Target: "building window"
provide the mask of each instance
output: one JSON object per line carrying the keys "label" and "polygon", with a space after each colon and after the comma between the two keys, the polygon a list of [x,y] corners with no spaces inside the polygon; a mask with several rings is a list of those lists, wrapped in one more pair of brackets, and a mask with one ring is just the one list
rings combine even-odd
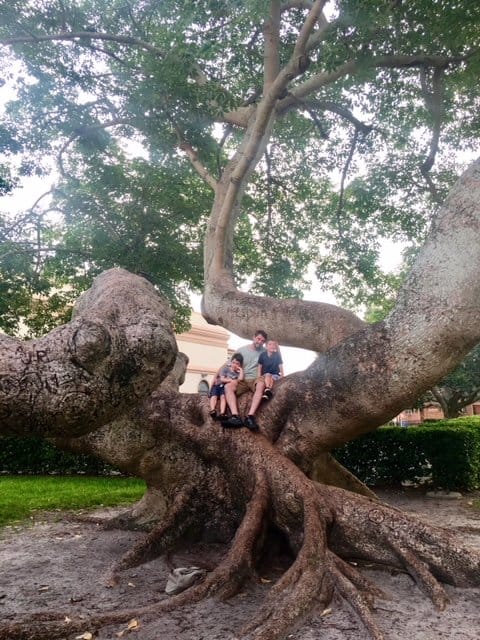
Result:
{"label": "building window", "polygon": [[201,396],[205,396],[208,395],[209,391],[209,385],[207,381],[205,380],[201,380],[198,385],[198,392]]}

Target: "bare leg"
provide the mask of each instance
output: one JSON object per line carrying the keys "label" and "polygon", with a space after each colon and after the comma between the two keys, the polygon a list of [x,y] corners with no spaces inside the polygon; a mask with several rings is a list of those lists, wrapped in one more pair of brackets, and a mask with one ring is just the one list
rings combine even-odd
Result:
{"label": "bare leg", "polygon": [[220,412],[221,414],[225,414],[226,410],[226,399],[224,394],[223,393],[220,397]]}
{"label": "bare leg", "polygon": [[233,380],[224,386],[226,403],[231,411],[232,415],[238,415],[238,408],[236,395],[236,391],[238,383],[237,380]]}
{"label": "bare leg", "polygon": [[259,379],[256,384],[255,390],[249,410],[247,415],[254,415],[262,401],[262,395],[265,388],[265,383],[263,379]]}

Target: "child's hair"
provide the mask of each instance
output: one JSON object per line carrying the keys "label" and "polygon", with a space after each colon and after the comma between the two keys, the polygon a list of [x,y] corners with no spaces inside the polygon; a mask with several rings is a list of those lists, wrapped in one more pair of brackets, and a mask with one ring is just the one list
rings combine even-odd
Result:
{"label": "child's hair", "polygon": [[243,360],[244,362],[243,355],[240,353],[234,353],[231,357],[231,361],[236,360],[241,364],[239,365],[243,365]]}

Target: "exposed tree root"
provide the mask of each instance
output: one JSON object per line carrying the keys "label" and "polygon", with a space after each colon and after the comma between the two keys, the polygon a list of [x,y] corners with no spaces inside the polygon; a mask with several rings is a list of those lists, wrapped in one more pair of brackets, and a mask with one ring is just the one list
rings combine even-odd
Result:
{"label": "exposed tree root", "polygon": [[[227,598],[236,594],[246,580],[254,575],[259,551],[263,545],[268,522],[282,531],[296,555],[291,565],[271,589],[254,619],[242,630],[241,635],[255,640],[272,640],[282,637],[288,629],[319,606],[326,607],[335,592],[351,606],[373,640],[382,640],[383,636],[376,622],[373,609],[374,599],[385,595],[346,560],[356,558],[398,567],[407,571],[440,610],[448,601],[439,580],[446,580],[452,584],[472,585],[480,583],[480,560],[447,531],[428,526],[415,518],[368,498],[312,482],[287,459],[278,455],[270,444],[262,447],[258,436],[247,434],[243,442],[250,442],[248,459],[253,473],[251,495],[236,533],[225,556],[203,581],[176,595],[137,609],[119,609],[90,617],[72,617],[67,623],[64,615],[48,612],[30,615],[17,622],[5,623],[0,629],[0,640],[35,640],[69,638],[86,628],[93,631],[112,624],[124,624],[134,617],[145,622],[162,614],[212,596]],[[112,567],[111,579],[117,580],[119,571],[133,566],[171,548],[187,525],[180,523],[190,510],[190,496],[186,493],[178,496],[168,519]],[[275,461],[275,465],[265,464],[270,457]]]}
{"label": "exposed tree root", "polygon": [[171,546],[180,538],[192,523],[194,514],[187,509],[191,496],[191,492],[183,491],[176,496],[166,519],[162,522],[141,541],[120,558],[110,569],[104,580],[106,586],[114,587],[119,581],[119,572],[144,563],[170,550]]}

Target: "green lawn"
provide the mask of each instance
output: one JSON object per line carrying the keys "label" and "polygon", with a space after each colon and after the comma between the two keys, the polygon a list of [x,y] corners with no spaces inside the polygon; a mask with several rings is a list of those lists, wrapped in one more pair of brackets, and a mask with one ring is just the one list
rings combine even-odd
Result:
{"label": "green lawn", "polygon": [[21,522],[29,518],[35,511],[70,509],[91,509],[101,506],[113,506],[132,503],[141,498],[145,490],[145,481],[135,478],[70,476],[0,476],[0,526]]}

